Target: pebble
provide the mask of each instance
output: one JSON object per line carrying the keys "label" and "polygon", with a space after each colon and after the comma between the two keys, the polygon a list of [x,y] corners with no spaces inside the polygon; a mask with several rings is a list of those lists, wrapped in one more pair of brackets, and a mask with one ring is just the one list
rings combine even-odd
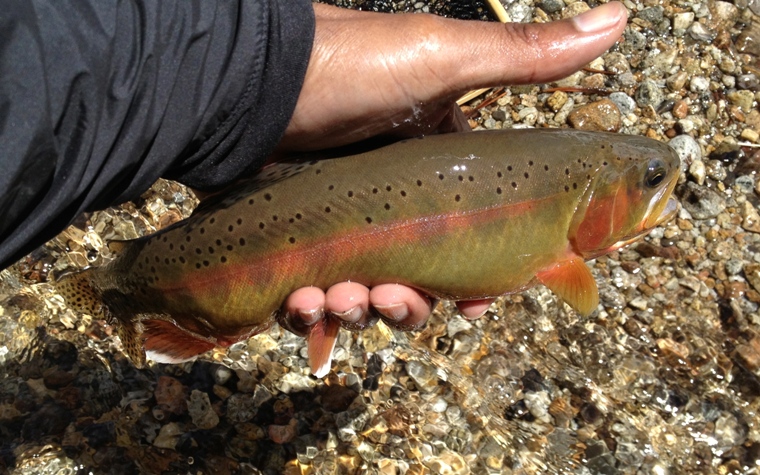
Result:
{"label": "pebble", "polygon": [[268,428],[268,437],[274,442],[278,444],[283,444],[288,443],[294,440],[298,434],[297,429],[297,423],[296,419],[292,418],[287,425],[270,425]]}
{"label": "pebble", "polygon": [[692,137],[688,135],[679,135],[670,140],[667,144],[677,153],[681,160],[681,166],[682,170],[688,169],[694,161],[702,161],[702,152],[699,143]]}
{"label": "pebble", "polygon": [[160,448],[174,450],[176,446],[180,436],[183,432],[179,425],[173,421],[162,426],[157,436],[153,441],[153,445]]}
{"label": "pebble", "polygon": [[565,6],[564,0],[543,0],[539,3],[539,7],[548,13],[555,13],[561,11]]}
{"label": "pebble", "polygon": [[760,133],[759,135],[757,131],[753,130],[755,129],[745,128],[740,135],[740,138],[754,143],[758,142],[759,139],[760,141]]}
{"label": "pebble", "polygon": [[741,226],[746,230],[751,232],[760,233],[760,215],[757,210],[750,201],[745,201],[742,206],[742,218],[743,218]]}
{"label": "pebble", "polygon": [[674,92],[679,91],[683,89],[686,83],[689,78],[687,73],[683,71],[680,71],[670,76],[666,79],[666,85],[670,91]]}
{"label": "pebble", "polygon": [[187,410],[186,395],[187,390],[181,382],[174,378],[169,376],[160,376],[154,391],[154,396],[157,403],[161,406],[163,410],[176,414],[184,413]]}
{"label": "pebble", "polygon": [[658,5],[658,6],[649,7],[645,8],[637,13],[636,17],[644,20],[649,22],[653,24],[659,23],[663,18],[664,8]]}
{"label": "pebble", "polygon": [[698,22],[694,22],[689,28],[688,31],[689,35],[695,40],[706,43],[712,42],[716,35],[712,32],[707,29],[704,25]]}
{"label": "pebble", "polygon": [[733,3],[717,0],[710,3],[712,20],[711,26],[716,29],[721,30],[725,30],[731,28],[736,22],[739,16],[739,10]]}
{"label": "pebble", "polygon": [[709,88],[709,81],[707,78],[700,76],[695,76],[690,80],[689,85],[689,89],[691,92],[700,93],[706,92]]}
{"label": "pebble", "polygon": [[188,412],[191,417],[193,423],[200,429],[208,430],[216,427],[219,423],[219,418],[211,405],[208,394],[199,390],[193,390],[190,394],[190,398],[188,402]]}
{"label": "pebble", "polygon": [[622,115],[626,116],[634,112],[636,105],[636,101],[627,94],[623,92],[614,92],[609,95],[609,99],[615,104]]}
{"label": "pebble", "polygon": [[729,92],[726,96],[731,103],[741,108],[742,112],[746,114],[750,113],[753,109],[754,101],[755,101],[754,92],[749,90],[738,90],[736,91]]}
{"label": "pebble", "polygon": [[682,206],[696,219],[707,219],[717,217],[726,207],[726,203],[723,197],[711,189],[701,187],[696,184],[691,182],[687,182],[681,201]]}
{"label": "pebble", "polygon": [[590,10],[589,5],[584,2],[576,2],[572,3],[563,9],[561,15],[562,19],[565,19],[573,17]]}
{"label": "pebble", "polygon": [[621,117],[620,112],[615,104],[609,99],[603,99],[598,101],[582,106],[572,111],[568,116],[568,120],[573,127],[580,130],[603,131],[614,132],[620,129],[621,123]]}
{"label": "pebble", "polygon": [[635,94],[636,103],[641,107],[650,106],[657,108],[664,99],[664,95],[661,87],[654,80],[644,80],[639,86]]}
{"label": "pebble", "polygon": [[255,398],[249,394],[241,393],[236,393],[229,396],[226,401],[226,419],[235,423],[245,422],[254,418],[257,413],[260,406],[256,404]]}
{"label": "pebble", "polygon": [[672,24],[674,30],[685,30],[689,28],[692,24],[695,16],[693,12],[684,12],[682,13],[678,13],[673,16],[673,20]]}

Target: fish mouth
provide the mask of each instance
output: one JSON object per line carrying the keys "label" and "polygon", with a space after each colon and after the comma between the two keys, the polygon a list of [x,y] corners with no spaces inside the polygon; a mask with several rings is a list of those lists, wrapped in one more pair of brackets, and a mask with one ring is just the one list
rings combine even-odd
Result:
{"label": "fish mouth", "polygon": [[670,197],[667,202],[661,213],[657,216],[654,225],[655,227],[668,222],[674,218],[678,210],[678,202],[674,197]]}

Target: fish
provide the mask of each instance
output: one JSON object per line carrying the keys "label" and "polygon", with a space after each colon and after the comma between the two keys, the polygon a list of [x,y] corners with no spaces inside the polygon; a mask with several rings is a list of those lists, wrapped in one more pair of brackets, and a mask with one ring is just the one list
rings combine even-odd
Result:
{"label": "fish", "polygon": [[[118,256],[106,265],[66,273],[57,278],[56,289],[71,307],[116,323],[123,349],[138,368],[146,365],[146,358],[169,363],[188,360],[216,347],[226,347],[272,327],[286,297],[299,287],[314,286],[325,289],[338,282],[351,281],[371,286],[390,282],[410,286],[434,298],[456,300],[483,299],[518,292],[542,283],[583,316],[591,314],[599,304],[597,283],[585,262],[630,244],[675,215],[678,203],[672,196],[680,170],[679,156],[666,144],[644,137],[563,129],[518,129],[447,134],[409,139],[364,153],[333,158],[275,164],[201,203],[190,217],[145,238],[108,243]],[[320,377],[327,374],[339,324],[327,317],[315,326],[307,337],[311,370]]]}

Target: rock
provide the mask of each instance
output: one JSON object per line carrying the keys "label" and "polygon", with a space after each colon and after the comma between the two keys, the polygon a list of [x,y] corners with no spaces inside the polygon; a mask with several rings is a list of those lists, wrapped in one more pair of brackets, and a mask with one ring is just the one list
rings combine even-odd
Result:
{"label": "rock", "polygon": [[687,73],[683,71],[679,71],[666,79],[666,84],[669,90],[675,92],[682,90],[685,86],[688,77]]}
{"label": "rock", "polygon": [[563,9],[561,16],[564,20],[565,19],[573,17],[590,10],[590,7],[586,3],[582,2],[576,2],[569,5]]}
{"label": "rock", "polygon": [[287,425],[270,425],[268,428],[268,434],[270,439],[277,444],[284,444],[290,442],[295,439],[298,434],[297,429],[297,423],[296,419],[292,418]]}
{"label": "rock", "polygon": [[154,391],[154,396],[158,405],[162,406],[163,410],[176,414],[184,413],[187,410],[186,395],[187,390],[181,382],[169,376],[160,376]]}
{"label": "rock", "polygon": [[609,99],[615,104],[622,115],[626,116],[634,111],[636,103],[629,95],[623,92],[614,92],[609,95]]}
{"label": "rock", "polygon": [[687,12],[683,13],[678,13],[674,15],[672,24],[674,30],[685,30],[689,28],[692,24],[695,16],[693,12]]}
{"label": "rock", "polygon": [[721,30],[731,29],[739,18],[739,10],[734,4],[723,1],[716,1],[709,4],[712,17],[711,25],[714,29]]}
{"label": "rock", "polygon": [[755,56],[760,56],[760,21],[753,21],[740,33],[735,42],[736,48],[741,52],[751,54]]}
{"label": "rock", "polygon": [[708,43],[712,42],[715,38],[716,34],[710,31],[701,23],[695,21],[688,30],[689,35],[694,39],[701,42]]}
{"label": "rock", "polygon": [[753,372],[757,372],[760,367],[760,337],[756,336],[746,344],[739,345],[736,349],[736,354],[748,369]]}
{"label": "rock", "polygon": [[668,144],[679,156],[681,160],[681,166],[682,170],[689,169],[693,161],[702,161],[702,153],[700,145],[695,139],[688,135],[679,135],[670,140]]}
{"label": "rock", "polygon": [[555,13],[561,11],[565,6],[564,0],[543,0],[538,4],[541,9],[548,13]]}
{"label": "rock", "polygon": [[689,86],[689,90],[692,92],[699,93],[706,92],[709,88],[709,84],[710,84],[708,79],[702,76],[694,76],[690,81]]}
{"label": "rock", "polygon": [[726,96],[731,103],[741,108],[742,112],[748,114],[753,110],[754,96],[754,92],[749,90],[738,90],[736,91],[729,92]]}
{"label": "rock", "polygon": [[567,101],[567,93],[562,91],[555,91],[546,101],[546,102],[553,111],[556,112],[561,109]]}
{"label": "rock", "polygon": [[760,215],[755,207],[749,201],[745,201],[742,206],[742,216],[743,220],[741,225],[745,230],[757,233],[760,233]]}
{"label": "rock", "polygon": [[760,292],[760,264],[751,263],[744,266],[744,273],[747,280],[750,284],[756,291]]}
{"label": "rock", "polygon": [[714,218],[726,208],[726,203],[723,197],[711,189],[702,187],[692,182],[686,182],[685,191],[681,201],[682,206],[696,219],[705,219]]}
{"label": "rock", "polygon": [[706,177],[706,168],[703,161],[699,160],[694,160],[689,167],[689,173],[694,179],[697,184],[703,185]]}
{"label": "rock", "polygon": [[752,91],[757,90],[760,85],[760,82],[755,74],[749,73],[747,74],[740,74],[737,78],[736,84],[739,89],[748,90]]}
{"label": "rock", "polygon": [[636,14],[636,18],[639,18],[649,22],[654,25],[658,23],[663,19],[663,15],[664,9],[662,6],[655,6],[651,7],[645,8]]}
{"label": "rock", "polygon": [[688,115],[689,109],[689,103],[685,100],[677,100],[674,104],[672,111],[673,116],[679,119],[683,119]]}
{"label": "rock", "polygon": [[180,436],[184,433],[176,422],[170,422],[162,427],[153,442],[154,446],[167,449],[174,450],[176,446]]}
{"label": "rock", "polygon": [[236,423],[245,422],[251,420],[258,413],[258,408],[254,401],[254,398],[249,394],[234,393],[226,400],[226,418],[230,421]]}
{"label": "rock", "polygon": [[661,87],[651,80],[644,80],[636,91],[635,96],[636,103],[641,107],[650,106],[656,108],[664,101],[664,95]]}
{"label": "rock", "polygon": [[190,395],[190,398],[187,405],[189,414],[191,417],[194,424],[200,429],[211,429],[217,426],[219,422],[219,417],[213,409],[210,402],[208,394],[198,390],[193,390]]}
{"label": "rock", "polygon": [[756,131],[755,130],[750,128],[745,128],[740,135],[740,138],[754,143],[758,142],[758,139],[760,139],[760,134]]}
{"label": "rock", "polygon": [[615,132],[620,129],[621,121],[621,117],[620,112],[614,102],[608,99],[603,99],[593,103],[582,106],[572,111],[568,116],[568,120],[573,127],[580,130],[603,131]]}

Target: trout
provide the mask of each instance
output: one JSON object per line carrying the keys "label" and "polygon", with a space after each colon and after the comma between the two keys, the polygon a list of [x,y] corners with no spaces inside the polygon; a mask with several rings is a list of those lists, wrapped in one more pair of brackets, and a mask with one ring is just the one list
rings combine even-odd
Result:
{"label": "trout", "polygon": [[[136,366],[143,367],[147,355],[160,362],[186,361],[217,346],[227,346],[270,328],[287,295],[305,285],[323,288],[348,280],[372,286],[386,282],[411,286],[432,297],[456,300],[482,299],[517,292],[541,282],[581,314],[588,315],[599,305],[597,284],[585,262],[635,241],[674,215],[678,206],[671,196],[679,174],[679,158],[667,145],[642,137],[568,130],[524,129],[438,135],[411,139],[361,154],[329,159],[277,164],[203,202],[189,218],[144,238],[109,243],[118,256],[106,265],[61,275],[55,287],[72,307],[116,323],[123,347]],[[311,369],[320,375],[327,373],[337,331],[322,330],[308,341]]]}

